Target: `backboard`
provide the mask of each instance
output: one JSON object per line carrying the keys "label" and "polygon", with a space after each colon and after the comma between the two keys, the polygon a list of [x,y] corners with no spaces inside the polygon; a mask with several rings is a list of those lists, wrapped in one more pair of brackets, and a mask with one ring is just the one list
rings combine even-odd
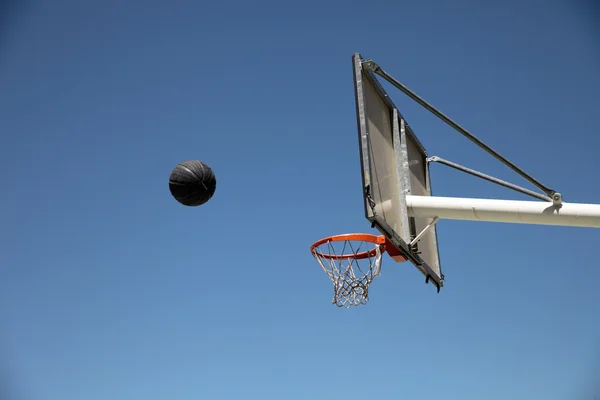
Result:
{"label": "backboard", "polygon": [[406,195],[425,196],[432,196],[426,151],[379,82],[374,73],[365,66],[359,53],[353,56],[355,94],[360,153],[365,216],[394,246],[426,276],[426,281],[434,284],[438,289],[443,286],[443,278],[439,256],[435,223],[429,227],[416,243],[410,244],[427,226],[434,222],[432,218],[417,218],[409,215],[406,199]]}

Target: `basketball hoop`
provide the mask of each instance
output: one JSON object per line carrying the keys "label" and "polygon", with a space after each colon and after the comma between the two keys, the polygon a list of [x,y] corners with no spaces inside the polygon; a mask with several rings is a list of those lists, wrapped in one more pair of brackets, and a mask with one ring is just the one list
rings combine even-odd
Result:
{"label": "basketball hoop", "polygon": [[379,236],[368,234],[344,234],[324,238],[314,243],[310,249],[313,255],[334,284],[334,295],[332,303],[340,307],[348,307],[363,305],[368,302],[368,289],[374,278],[380,274],[382,258],[383,253],[387,251],[394,255],[394,259],[399,262],[406,261],[388,241],[383,235]]}

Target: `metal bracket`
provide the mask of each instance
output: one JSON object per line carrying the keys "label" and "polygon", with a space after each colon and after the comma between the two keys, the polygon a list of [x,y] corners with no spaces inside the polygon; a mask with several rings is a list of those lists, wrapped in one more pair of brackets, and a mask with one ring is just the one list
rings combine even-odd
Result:
{"label": "metal bracket", "polygon": [[[441,286],[439,285],[433,281],[434,287],[435,285],[437,289],[437,293],[440,293]],[[426,284],[428,284],[431,278],[431,275],[427,275],[425,281]],[[443,276],[442,279],[443,281]]]}
{"label": "metal bracket", "polygon": [[362,64],[365,68],[370,70],[372,71],[376,71],[379,67],[374,61],[369,59],[362,62]]}
{"label": "metal bracket", "polygon": [[365,197],[367,200],[374,216],[376,216],[377,215],[375,209],[376,203],[372,198],[370,192],[370,185],[367,185],[364,189]]}
{"label": "metal bracket", "polygon": [[[367,185],[364,189],[364,191],[365,197],[371,209],[374,218],[378,215],[377,214],[375,210],[376,203],[375,202],[372,198],[370,194],[370,185]],[[373,220],[371,225],[371,229],[375,227],[375,220]]]}
{"label": "metal bracket", "polygon": [[562,195],[559,193],[554,193],[552,196],[552,201],[554,206],[557,207],[561,207],[562,205]]}

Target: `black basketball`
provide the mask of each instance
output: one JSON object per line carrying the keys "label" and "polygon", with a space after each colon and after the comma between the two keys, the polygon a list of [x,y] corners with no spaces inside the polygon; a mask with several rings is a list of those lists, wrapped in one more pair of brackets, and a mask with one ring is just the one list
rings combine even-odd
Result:
{"label": "black basketball", "polygon": [[181,163],[176,166],[171,173],[169,180],[169,188],[172,195],[178,202],[186,206],[199,206],[207,202],[214,194],[216,187],[216,178],[214,173],[210,167],[200,161],[194,160],[189,160]]}

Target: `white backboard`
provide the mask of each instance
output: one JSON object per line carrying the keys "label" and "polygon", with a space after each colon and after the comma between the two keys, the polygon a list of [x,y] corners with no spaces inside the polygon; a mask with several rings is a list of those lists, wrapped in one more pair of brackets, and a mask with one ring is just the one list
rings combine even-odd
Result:
{"label": "white backboard", "polygon": [[426,151],[377,79],[374,73],[362,66],[363,59],[356,53],[353,57],[356,107],[359,137],[363,191],[366,218],[409,260],[426,276],[426,280],[434,284],[438,289],[443,286],[443,276],[441,270],[435,225],[428,229],[418,242],[411,246],[411,241],[427,226],[432,222],[432,218],[417,218],[409,216],[406,201],[406,195],[431,196],[431,185]]}

